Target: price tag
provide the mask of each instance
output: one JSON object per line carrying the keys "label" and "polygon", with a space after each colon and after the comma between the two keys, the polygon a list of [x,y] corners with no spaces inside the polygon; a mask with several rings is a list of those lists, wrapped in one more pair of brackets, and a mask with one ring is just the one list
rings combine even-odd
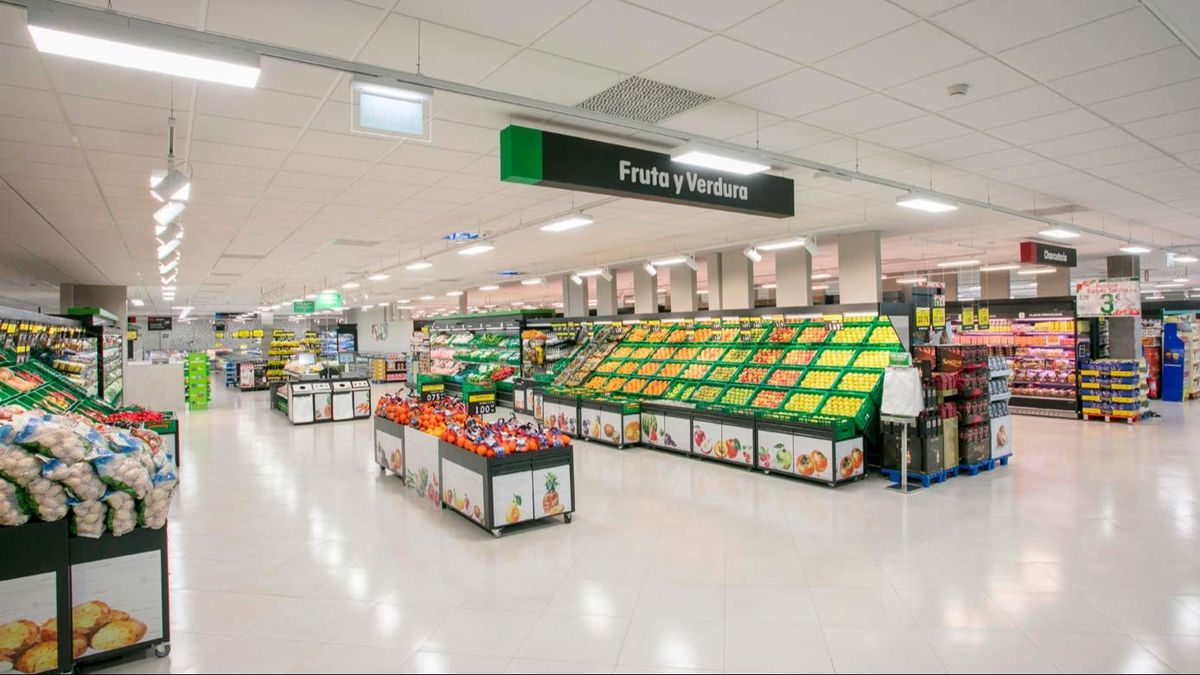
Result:
{"label": "price tag", "polygon": [[430,402],[441,401],[444,397],[444,383],[425,383],[420,385],[420,400],[423,402]]}
{"label": "price tag", "polygon": [[975,328],[975,312],[973,306],[965,306],[962,311],[962,324],[964,328]]}
{"label": "price tag", "polygon": [[930,307],[917,307],[915,311],[915,319],[916,327],[921,328],[928,328],[930,325]]}
{"label": "price tag", "polygon": [[987,307],[980,307],[978,310],[978,322],[981,328],[988,328],[990,325],[990,309]]}
{"label": "price tag", "polygon": [[944,307],[934,307],[932,310],[932,325],[935,327],[944,327],[946,322],[946,313]]}
{"label": "price tag", "polygon": [[487,393],[473,393],[468,396],[467,407],[469,415],[481,415],[494,413],[496,409],[495,392]]}

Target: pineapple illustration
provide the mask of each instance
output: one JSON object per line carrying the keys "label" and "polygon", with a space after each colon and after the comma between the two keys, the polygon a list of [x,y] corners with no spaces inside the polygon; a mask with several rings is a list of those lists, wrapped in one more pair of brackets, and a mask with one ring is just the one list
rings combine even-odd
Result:
{"label": "pineapple illustration", "polygon": [[545,483],[546,492],[542,500],[542,510],[547,515],[555,515],[561,513],[563,510],[557,489],[559,485],[559,480],[555,473],[549,471],[546,476]]}
{"label": "pineapple illustration", "polygon": [[510,524],[518,523],[521,519],[521,508],[522,500],[519,494],[514,494],[512,501],[508,507],[506,515],[506,522]]}

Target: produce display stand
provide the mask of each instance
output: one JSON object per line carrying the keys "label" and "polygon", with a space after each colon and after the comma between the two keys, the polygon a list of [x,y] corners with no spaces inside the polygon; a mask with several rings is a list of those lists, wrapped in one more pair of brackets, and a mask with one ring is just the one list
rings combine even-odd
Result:
{"label": "produce display stand", "polygon": [[652,400],[641,403],[641,425],[642,443],[650,447],[686,454],[692,454],[692,431],[694,408],[688,405],[666,400]]}
{"label": "produce display stand", "polygon": [[540,403],[541,415],[537,417],[542,421],[544,426],[554,428],[569,436],[576,437],[581,437],[580,426],[580,400],[578,395],[569,393],[556,393],[549,390],[535,393],[535,412],[538,406],[536,402],[540,396]]}
{"label": "produce display stand", "polygon": [[817,424],[777,417],[760,417],[757,421],[755,467],[765,472],[782,474],[824,484],[833,487],[848,482],[863,479],[865,471],[866,456],[864,438],[845,422]]}
{"label": "produce display stand", "polygon": [[750,467],[754,467],[756,463],[755,440],[755,419],[752,413],[714,409],[698,409],[694,414],[692,420],[691,453],[697,457]]}
{"label": "produce display stand", "polygon": [[429,348],[430,360],[429,374],[444,375],[447,391],[459,393],[464,383],[474,378],[487,378],[495,384],[498,404],[512,407],[514,400],[514,378],[522,375],[522,351],[521,336],[529,320],[544,319],[554,314],[551,310],[539,309],[458,315],[438,318],[429,326],[430,344]]}
{"label": "produce display stand", "polygon": [[640,405],[636,402],[613,399],[593,398],[581,396],[578,403],[579,437],[592,441],[615,446],[620,449],[641,442],[640,423]]}
{"label": "produce display stand", "polygon": [[162,411],[163,421],[146,423],[145,427],[155,432],[161,437],[163,450],[178,469],[181,465],[181,449],[179,429],[179,422],[173,411]]}
{"label": "produce display stand", "polygon": [[266,376],[267,362],[261,358],[238,361],[238,391],[255,391],[268,389],[268,381]]}
{"label": "produce display stand", "polygon": [[[16,527],[0,527],[0,574],[0,596],[11,601],[0,606],[0,625],[19,620],[29,620],[40,624],[53,617],[70,617],[72,608],[68,538],[68,518],[53,522],[32,522]],[[59,621],[57,660],[59,672],[70,672],[73,659],[71,631]]]}
{"label": "produce display stand", "polygon": [[515,412],[528,415],[535,415],[535,394],[546,387],[546,383],[540,380],[529,378],[519,377],[513,379],[513,402],[512,407]]}
{"label": "produce display stand", "polygon": [[573,445],[496,457],[484,457],[414,429],[375,415],[375,460],[381,470],[398,476],[419,498],[451,510],[498,537],[504,529],[517,524],[560,516],[569,524],[575,505]]}
{"label": "produce display stand", "polygon": [[292,424],[299,425],[323,422],[347,421],[367,418],[372,415],[370,381],[359,377],[301,377],[289,375],[289,381],[270,384],[272,408],[284,414]]}
{"label": "produce display stand", "polygon": [[203,352],[190,352],[185,358],[185,391],[188,408],[193,411],[207,410],[210,399],[209,366],[207,354]]}
{"label": "produce display stand", "polygon": [[408,377],[408,358],[407,354],[390,353],[386,354],[361,354],[369,360],[370,378],[371,382],[376,384],[406,382]]}
{"label": "produce display stand", "polygon": [[96,390],[88,392],[89,396],[102,400],[110,406],[118,407],[122,405],[123,393],[123,347],[125,340],[124,328],[118,324],[119,318],[110,312],[97,307],[72,307],[67,310],[67,317],[79,320],[91,339],[95,341],[97,375],[96,382]]}

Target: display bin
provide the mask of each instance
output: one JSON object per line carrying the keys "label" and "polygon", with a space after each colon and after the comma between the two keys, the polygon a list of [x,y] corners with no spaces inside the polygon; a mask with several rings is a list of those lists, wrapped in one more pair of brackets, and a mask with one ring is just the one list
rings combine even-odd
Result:
{"label": "display bin", "polygon": [[[825,399],[830,392],[823,390],[817,390],[798,388],[792,388],[785,397],[785,401],[778,411],[785,413],[796,415],[816,415],[820,411]],[[805,395],[816,398],[811,410],[799,409],[799,403],[791,403],[792,399],[801,395]]]}
{"label": "display bin", "polygon": [[770,365],[746,363],[738,372],[732,384],[746,386],[757,387],[765,385],[773,369]]}
{"label": "display bin", "polygon": [[155,432],[162,438],[162,446],[168,457],[175,465],[177,469],[181,466],[181,450],[179,430],[179,422],[172,411],[163,411],[163,422],[152,422],[144,424],[146,428]]}
{"label": "display bin", "polygon": [[752,413],[735,413],[730,410],[712,407],[702,409],[697,409],[693,415],[691,453],[700,457],[745,466],[753,466],[755,462],[754,451],[755,419]]}
{"label": "display bin", "polygon": [[[60,618],[57,645],[57,662],[53,672],[70,672],[73,659],[72,632],[69,625],[72,603],[69,562],[69,527],[67,517],[54,522],[30,522],[20,526],[0,528],[0,597],[6,600],[0,604],[0,626],[25,619],[40,625],[56,617],[66,617],[67,626]],[[14,666],[18,665],[21,654],[10,654]]]}
{"label": "display bin", "polygon": [[518,413],[532,415],[534,412],[534,393],[539,390],[545,388],[545,383],[538,380],[525,378],[514,378],[512,383],[513,389],[513,410]]}
{"label": "display bin", "polygon": [[830,420],[828,424],[788,420],[780,416],[760,416],[757,421],[756,446],[756,467],[768,473],[779,473],[832,486],[860,479],[865,475],[865,458],[863,438],[843,421]]}
{"label": "display bin", "polygon": [[[876,406],[880,403],[882,394],[883,376],[883,371],[879,370],[856,368],[853,367],[844,369],[835,386],[832,393],[860,393],[867,394]],[[853,373],[866,376],[872,376],[877,378],[870,390],[864,391],[849,389],[842,389],[843,383],[847,380],[847,376]]]}
{"label": "display bin", "polygon": [[579,398],[579,436],[588,440],[609,444],[622,449],[627,445],[640,442],[640,407],[638,403],[625,401]]}
{"label": "display bin", "polygon": [[529,453],[518,453],[501,457],[485,457],[439,440],[440,465],[442,478],[442,506],[464,517],[498,537],[505,528],[522,523],[560,516],[569,524],[574,509],[573,446],[568,445]]}
{"label": "display bin", "polygon": [[678,380],[667,387],[666,391],[661,398],[665,400],[674,401],[685,401],[690,397],[694,390],[701,383],[689,381],[678,381]]}
{"label": "display bin", "polygon": [[[815,367],[821,368],[844,369],[850,367],[861,350],[859,346],[855,344],[839,344],[826,343],[826,345],[820,349],[817,355],[809,365]],[[846,363],[821,363],[826,359],[835,358],[834,355],[839,355],[845,353]]]}
{"label": "display bin", "polygon": [[[807,366],[801,365],[790,365],[778,364],[773,366],[765,382],[766,386],[774,386],[788,388],[794,388],[799,387],[801,381],[807,369]],[[780,377],[775,377],[778,372]]]}
{"label": "display bin", "polygon": [[721,396],[728,385],[727,383],[707,383],[700,380],[686,401],[695,405],[712,405],[719,401]]}
{"label": "display bin", "polygon": [[541,419],[544,426],[556,429],[561,432],[573,437],[579,437],[579,397],[573,394],[542,392]]}
{"label": "display bin", "polygon": [[641,425],[642,443],[650,447],[687,454],[691,452],[692,419],[694,408],[688,405],[667,401],[648,401],[641,404]]}
{"label": "display bin", "polygon": [[731,385],[735,383],[741,372],[744,366],[742,364],[717,362],[713,364],[709,371],[705,375],[704,382],[719,386]]}
{"label": "display bin", "polygon": [[700,363],[714,365],[720,363],[721,359],[728,348],[727,343],[706,343],[701,345],[694,358],[689,360],[694,363]]}
{"label": "display bin", "polygon": [[[72,537],[68,538],[72,608],[91,602],[102,603],[112,610],[126,612],[132,625],[139,624],[144,627],[142,634],[133,642],[102,651],[95,648],[95,636],[87,651],[72,661],[77,669],[120,658],[153,647],[157,656],[166,656],[170,650],[170,626],[167,527],[159,529],[137,528],[119,538],[107,532],[98,538]],[[80,627],[72,625],[64,633],[69,636]],[[76,615],[77,610],[66,615]]]}
{"label": "display bin", "polygon": [[812,364],[820,350],[820,346],[813,346],[793,345],[786,348],[782,356],[775,364],[779,367],[804,368]]}
{"label": "display bin", "polygon": [[[755,392],[750,401],[747,405],[747,409],[757,414],[773,412],[778,410],[783,407],[787,400],[789,395],[790,389],[785,387],[761,386],[756,388]],[[774,393],[779,402],[774,405],[770,405],[771,399],[763,394]]]}
{"label": "display bin", "polygon": [[[842,373],[842,369],[825,367],[809,366],[799,381],[799,387],[811,390],[832,391],[840,378]],[[821,373],[825,376],[820,377]]]}
{"label": "display bin", "polygon": [[390,472],[401,478],[405,477],[404,444],[407,427],[380,416],[373,416],[375,459],[381,470]]}
{"label": "display bin", "polygon": [[848,419],[852,419],[858,432],[866,432],[875,408],[871,399],[868,395],[854,392],[831,391],[822,404],[822,408],[817,411],[820,415],[840,416],[824,409],[829,404],[832,397],[841,396],[859,399],[861,402],[857,410],[851,415],[843,415]]}
{"label": "display bin", "polygon": [[683,367],[676,379],[685,380],[698,383],[704,381],[706,375],[712,368],[714,364],[688,361],[675,361],[674,363],[680,363]]}

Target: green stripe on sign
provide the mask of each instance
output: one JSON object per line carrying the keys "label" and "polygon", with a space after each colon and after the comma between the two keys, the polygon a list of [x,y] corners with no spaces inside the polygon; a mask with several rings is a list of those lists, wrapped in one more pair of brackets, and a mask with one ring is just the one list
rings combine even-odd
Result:
{"label": "green stripe on sign", "polygon": [[542,131],[514,125],[510,125],[501,131],[501,181],[534,184],[542,182],[543,176]]}

